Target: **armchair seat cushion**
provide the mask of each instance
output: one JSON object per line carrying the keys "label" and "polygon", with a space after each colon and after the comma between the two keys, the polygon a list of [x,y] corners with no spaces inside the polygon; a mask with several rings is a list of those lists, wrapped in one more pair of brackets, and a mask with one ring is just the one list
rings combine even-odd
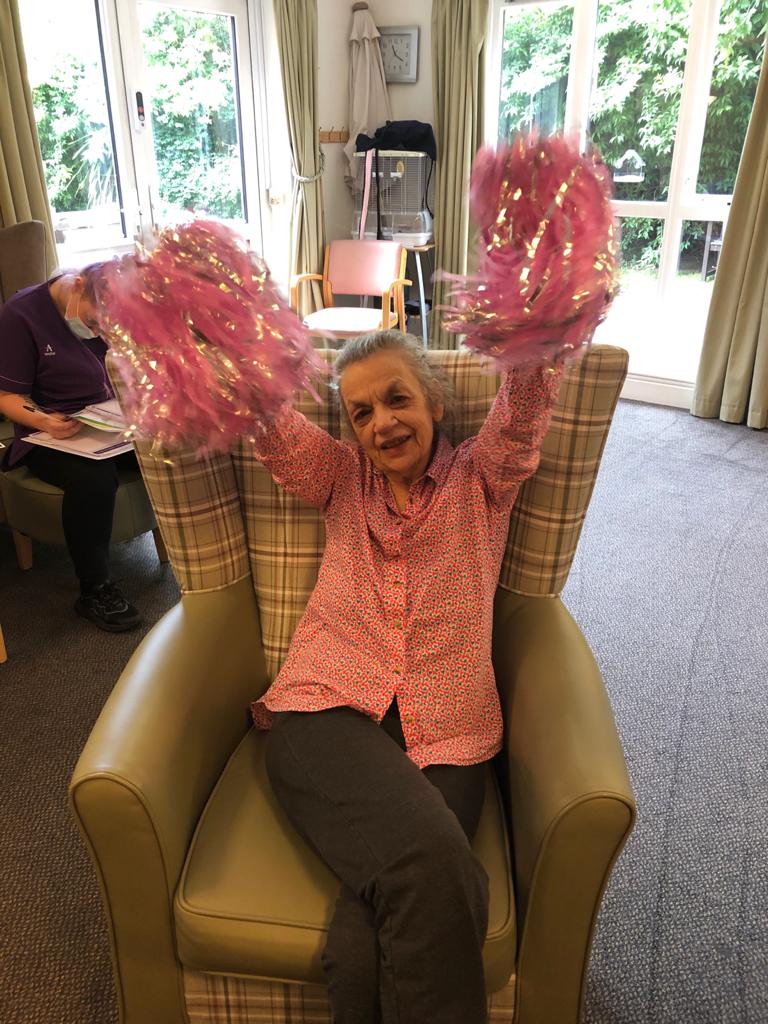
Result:
{"label": "armchair seat cushion", "polygon": [[[307,982],[324,982],[320,959],[339,886],[338,880],[296,834],[274,798],[266,774],[264,756],[266,734],[251,729],[232,756],[201,817],[179,883],[174,906],[179,958],[187,968],[213,973],[268,977]],[[505,986],[514,970],[516,947],[515,910],[510,859],[502,807],[493,771],[489,767],[485,804],[473,848],[489,875],[491,896],[488,934],[484,954],[488,991],[497,991]]]}
{"label": "armchair seat cushion", "polygon": [[321,309],[304,317],[304,324],[312,331],[327,331],[339,337],[351,336],[376,330],[381,327],[382,317],[382,309],[351,306],[334,306]]}

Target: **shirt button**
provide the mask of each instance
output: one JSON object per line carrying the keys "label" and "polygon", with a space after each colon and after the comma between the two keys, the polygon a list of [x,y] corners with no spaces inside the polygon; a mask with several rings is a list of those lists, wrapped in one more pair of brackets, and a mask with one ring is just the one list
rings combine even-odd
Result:
{"label": "shirt button", "polygon": [[393,586],[399,587],[403,585],[402,581],[398,580],[393,580],[392,583]]}
{"label": "shirt button", "polygon": [[403,620],[398,618],[393,620],[392,623],[393,628],[398,629],[403,629]]}
{"label": "shirt button", "polygon": [[394,669],[394,674],[397,676],[402,676],[402,670],[398,669]]}

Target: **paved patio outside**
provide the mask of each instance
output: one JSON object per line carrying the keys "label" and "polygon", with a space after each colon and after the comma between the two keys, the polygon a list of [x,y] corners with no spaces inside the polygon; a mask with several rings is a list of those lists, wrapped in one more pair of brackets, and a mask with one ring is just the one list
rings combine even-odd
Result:
{"label": "paved patio outside", "polygon": [[595,342],[618,345],[628,350],[630,355],[629,372],[635,374],[691,383],[695,381],[713,285],[712,276],[704,283],[699,274],[687,273],[678,275],[664,303],[659,299],[656,276],[635,269],[623,271],[621,278],[621,288],[606,319],[595,334]]}

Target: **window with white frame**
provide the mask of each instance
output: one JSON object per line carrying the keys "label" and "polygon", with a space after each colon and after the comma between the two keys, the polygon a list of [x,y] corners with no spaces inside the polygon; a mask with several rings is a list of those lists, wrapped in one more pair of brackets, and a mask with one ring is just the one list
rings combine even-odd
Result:
{"label": "window with white frame", "polygon": [[567,131],[598,146],[613,175],[615,204],[621,230],[621,292],[598,336],[629,348],[631,373],[685,382],[694,380],[714,274],[765,45],[764,6],[755,0],[553,0],[492,0],[488,56],[486,141],[494,143],[519,131]]}
{"label": "window with white frame", "polygon": [[263,139],[262,122],[263,89],[253,70],[264,65],[250,56],[261,44],[258,4],[240,0],[87,0],[20,0],[23,37],[48,190],[61,264],[80,265],[133,246],[135,239],[148,240],[158,228],[192,215],[224,220],[241,230],[258,250],[262,250],[262,223],[259,139]]}

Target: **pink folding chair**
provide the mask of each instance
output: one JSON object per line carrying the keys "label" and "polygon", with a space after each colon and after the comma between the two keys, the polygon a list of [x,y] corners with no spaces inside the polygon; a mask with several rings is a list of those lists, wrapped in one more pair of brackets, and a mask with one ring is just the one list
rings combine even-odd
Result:
{"label": "pink folding chair", "polygon": [[[403,287],[412,283],[404,277],[407,252],[399,242],[383,240],[334,240],[326,246],[323,274],[301,274],[293,280],[291,287],[291,306],[298,310],[298,290],[302,282],[321,281],[324,308],[305,316],[303,322],[312,332],[329,333],[339,338],[350,337],[370,331],[397,326],[402,332],[406,329]],[[333,298],[338,295],[376,297],[381,299],[381,309],[361,306],[336,306]]]}

